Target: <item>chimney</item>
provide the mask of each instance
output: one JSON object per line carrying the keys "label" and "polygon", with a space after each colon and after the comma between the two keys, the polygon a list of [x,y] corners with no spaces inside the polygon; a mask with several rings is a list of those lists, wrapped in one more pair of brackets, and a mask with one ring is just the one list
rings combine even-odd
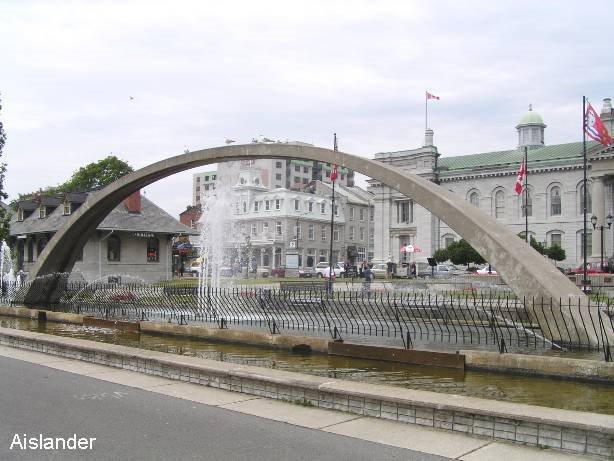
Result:
{"label": "chimney", "polygon": [[138,190],[133,193],[124,199],[124,203],[130,214],[131,213],[141,213],[141,197],[140,190]]}
{"label": "chimney", "polygon": [[428,146],[433,146],[433,140],[434,134],[433,130],[429,128],[429,129],[426,130],[425,135],[425,147]]}

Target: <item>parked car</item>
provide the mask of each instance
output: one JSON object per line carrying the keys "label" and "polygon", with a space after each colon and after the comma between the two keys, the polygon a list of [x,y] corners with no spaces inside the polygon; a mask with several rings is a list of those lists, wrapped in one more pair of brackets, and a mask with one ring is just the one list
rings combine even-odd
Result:
{"label": "parked car", "polygon": [[187,273],[191,275],[196,277],[200,276],[202,270],[201,263],[200,261],[193,261],[188,268]]}
{"label": "parked car", "polygon": [[477,270],[476,273],[478,275],[498,275],[498,274],[495,269],[494,266],[488,266],[488,265],[484,267]]}
{"label": "parked car", "polygon": [[298,274],[299,278],[311,278],[316,277],[319,275],[318,274],[314,268],[308,268],[310,267],[307,268],[298,270]]}
{"label": "parked car", "polygon": [[270,270],[270,273],[271,277],[284,278],[285,276],[285,266],[279,266],[281,267],[277,267]]}
{"label": "parked car", "polygon": [[[588,262],[586,264],[587,270],[587,274],[594,274],[607,272],[605,270],[605,267],[603,271],[602,271],[600,267],[600,263],[596,263]],[[575,274],[583,274],[583,267],[581,264],[579,267],[570,269],[568,273],[572,275]]]}
{"label": "parked car", "polygon": [[387,264],[385,263],[375,263],[371,269],[371,270],[373,274],[374,278],[385,278],[387,273]]}
{"label": "parked car", "polygon": [[446,265],[438,265],[428,270],[427,269],[424,273],[425,276],[433,276],[439,278],[445,278],[450,277],[455,274],[455,270],[452,266]]}
{"label": "parked car", "polygon": [[[321,262],[316,265],[315,269],[317,276],[321,278],[328,274],[329,262]],[[343,274],[344,270],[342,263],[336,263],[333,267],[334,274],[337,279]]]}

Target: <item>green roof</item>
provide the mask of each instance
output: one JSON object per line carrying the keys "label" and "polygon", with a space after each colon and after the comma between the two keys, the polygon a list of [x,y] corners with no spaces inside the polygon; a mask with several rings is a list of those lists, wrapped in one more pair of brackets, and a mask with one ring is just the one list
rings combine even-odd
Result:
{"label": "green roof", "polygon": [[544,123],[542,117],[537,113],[531,110],[525,114],[519,122],[518,125],[522,125],[535,124],[544,125]]}
{"label": "green roof", "polygon": [[[524,149],[513,149],[515,150],[499,151],[460,156],[448,157],[441,157],[438,161],[438,168],[443,175],[470,170],[488,169],[494,167],[507,167],[520,165],[524,156]],[[575,163],[583,157],[583,146],[582,142],[577,142],[573,143],[561,144],[532,149],[528,150],[528,158],[529,168],[554,164],[566,164]],[[588,149],[598,143],[591,142],[586,144]]]}

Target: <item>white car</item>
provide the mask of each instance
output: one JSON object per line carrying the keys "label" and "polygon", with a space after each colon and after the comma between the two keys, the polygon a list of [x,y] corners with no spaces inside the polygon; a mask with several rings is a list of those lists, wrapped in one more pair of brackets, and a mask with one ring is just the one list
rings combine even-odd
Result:
{"label": "white car", "polygon": [[498,275],[498,274],[493,266],[490,266],[490,272],[489,270],[489,266],[486,266],[482,268],[477,270],[476,273],[476,274],[481,275]]}
{"label": "white car", "polygon": [[[327,276],[329,272],[329,262],[319,262],[315,267],[315,271],[318,277],[322,278]],[[336,263],[333,267],[333,271],[336,278],[341,277],[344,271],[343,264],[341,263]]]}

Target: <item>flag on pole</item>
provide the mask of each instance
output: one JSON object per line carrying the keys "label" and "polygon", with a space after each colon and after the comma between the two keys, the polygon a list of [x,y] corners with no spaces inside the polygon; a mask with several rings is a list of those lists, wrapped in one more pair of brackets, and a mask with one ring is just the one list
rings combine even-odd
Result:
{"label": "flag on pole", "polygon": [[517,180],[515,186],[515,191],[519,196],[522,192],[523,182],[526,175],[527,167],[525,160],[523,158],[523,161],[517,176]]}
{"label": "flag on pole", "polygon": [[584,119],[584,130],[589,137],[607,147],[613,143],[613,139],[608,132],[600,117],[589,102]]}
{"label": "flag on pole", "polygon": [[432,94],[427,91],[426,94],[426,99],[433,99],[438,100],[441,98]]}
{"label": "flag on pole", "polygon": [[337,172],[338,167],[337,164],[334,164],[333,167],[330,177],[333,182],[337,179],[338,175],[338,170]]}

